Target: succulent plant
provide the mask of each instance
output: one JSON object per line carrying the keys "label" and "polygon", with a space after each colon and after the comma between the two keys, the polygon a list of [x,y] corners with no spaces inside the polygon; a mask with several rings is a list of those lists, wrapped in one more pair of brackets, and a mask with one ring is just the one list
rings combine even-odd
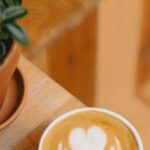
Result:
{"label": "succulent plant", "polygon": [[14,39],[15,40],[16,40],[23,45],[26,46],[29,44],[27,33],[25,31],[23,27],[19,26],[16,22],[16,20],[20,18],[25,16],[27,13],[27,9],[22,7],[22,0],[0,0],[0,64],[3,62],[6,55],[9,50],[10,47]]}

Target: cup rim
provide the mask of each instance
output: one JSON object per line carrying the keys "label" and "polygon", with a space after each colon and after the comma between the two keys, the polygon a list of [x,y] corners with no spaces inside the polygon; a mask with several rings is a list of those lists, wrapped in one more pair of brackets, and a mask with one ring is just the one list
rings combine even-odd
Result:
{"label": "cup rim", "polygon": [[43,133],[41,138],[40,141],[39,145],[38,150],[42,150],[42,146],[45,138],[47,134],[51,129],[51,128],[64,119],[66,119],[66,118],[79,112],[90,111],[95,111],[99,112],[104,113],[113,117],[119,120],[128,127],[134,136],[137,142],[138,146],[138,150],[144,150],[143,143],[141,138],[137,130],[136,129],[127,119],[120,115],[110,110],[102,108],[90,107],[86,107],[88,108],[80,108],[67,112],[63,114],[59,117],[55,119],[52,123],[50,123]]}

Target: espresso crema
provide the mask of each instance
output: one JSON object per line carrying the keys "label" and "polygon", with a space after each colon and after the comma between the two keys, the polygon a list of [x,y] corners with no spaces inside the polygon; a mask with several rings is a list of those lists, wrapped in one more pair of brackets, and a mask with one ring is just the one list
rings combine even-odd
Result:
{"label": "espresso crema", "polygon": [[138,150],[138,146],[134,136],[128,127],[125,125],[119,120],[109,115],[95,111],[85,111],[83,112],[79,112],[72,115],[64,119],[59,122],[54,126],[51,129],[48,133],[44,141],[42,146],[42,150]]}

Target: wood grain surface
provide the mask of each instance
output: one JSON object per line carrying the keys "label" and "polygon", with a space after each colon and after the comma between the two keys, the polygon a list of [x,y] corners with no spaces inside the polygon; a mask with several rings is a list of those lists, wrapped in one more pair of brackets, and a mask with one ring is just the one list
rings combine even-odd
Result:
{"label": "wood grain surface", "polygon": [[22,57],[20,60],[19,67],[23,72],[25,77],[27,89],[27,103],[25,107],[20,115],[16,120],[14,123],[13,123],[8,127],[2,131],[0,133],[0,149],[3,150],[26,150],[33,149],[37,146],[42,132],[49,123],[54,119],[60,115],[65,112],[76,108],[83,107],[84,105],[73,96],[52,80],[38,69],[35,67],[24,58]]}

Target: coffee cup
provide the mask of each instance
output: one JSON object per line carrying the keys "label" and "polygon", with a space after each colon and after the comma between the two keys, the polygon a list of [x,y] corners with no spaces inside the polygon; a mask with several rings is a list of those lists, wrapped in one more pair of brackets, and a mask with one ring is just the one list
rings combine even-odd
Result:
{"label": "coffee cup", "polygon": [[133,125],[123,117],[118,114],[113,112],[109,110],[97,108],[81,108],[66,113],[59,117],[50,124],[45,131],[42,136],[39,145],[39,150],[144,150],[143,145],[141,138],[139,134]]}

